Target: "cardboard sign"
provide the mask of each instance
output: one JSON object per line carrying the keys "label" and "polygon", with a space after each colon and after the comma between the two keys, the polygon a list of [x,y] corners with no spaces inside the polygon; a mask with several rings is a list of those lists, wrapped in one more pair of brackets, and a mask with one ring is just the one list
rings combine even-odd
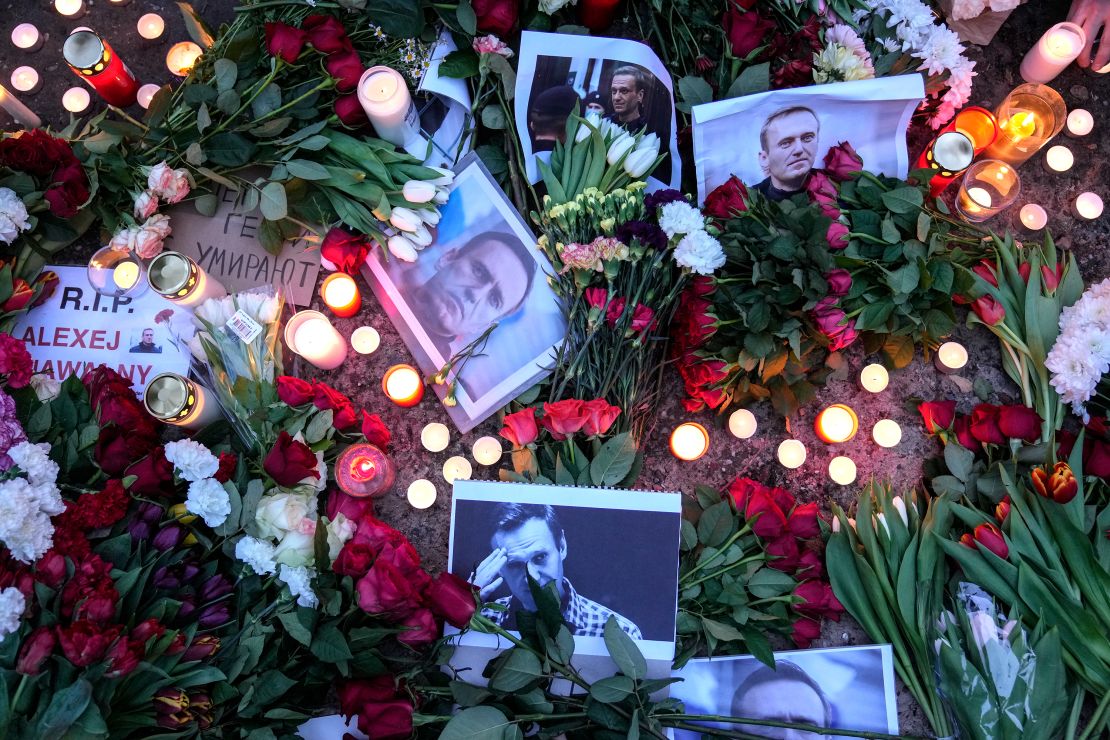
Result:
{"label": "cardboard sign", "polygon": [[170,216],[173,233],[165,242],[166,247],[190,256],[211,276],[220,282],[230,293],[270,283],[288,291],[293,302],[302,306],[310,304],[320,266],[320,250],[301,239],[287,241],[277,257],[267,251],[257,237],[263,218],[258,208],[246,212],[236,201],[236,193],[217,185],[218,208],[214,216],[210,217],[198,213],[192,204],[180,205],[166,211]]}
{"label": "cardboard sign", "polygon": [[69,266],[54,266],[44,268],[56,272],[60,280],[56,291],[44,304],[23,315],[11,334],[24,341],[32,357],[34,373],[44,373],[60,381],[71,375],[81,375],[103,363],[132,381],[140,398],[147,383],[161,372],[188,373],[189,357],[178,349],[173,340],[173,333],[189,336],[191,332],[190,314],[150,290],[135,298],[123,297],[113,298],[100,295],[89,284],[85,267]]}

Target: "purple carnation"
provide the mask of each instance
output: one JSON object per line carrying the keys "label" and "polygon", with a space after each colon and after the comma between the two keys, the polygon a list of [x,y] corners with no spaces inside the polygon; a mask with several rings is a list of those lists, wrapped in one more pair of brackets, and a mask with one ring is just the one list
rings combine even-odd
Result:
{"label": "purple carnation", "polygon": [[4,471],[12,467],[13,461],[7,453],[13,446],[27,440],[25,433],[16,416],[16,408],[15,401],[4,392],[0,390],[0,471]]}
{"label": "purple carnation", "polygon": [[672,189],[664,189],[646,195],[644,199],[644,206],[649,209],[654,209],[671,202],[686,202],[686,197],[682,192]]}
{"label": "purple carnation", "polygon": [[616,238],[625,244],[631,244],[633,240],[638,240],[641,244],[659,250],[666,248],[668,239],[664,231],[656,224],[639,220],[634,220],[625,223],[618,227],[615,233]]}

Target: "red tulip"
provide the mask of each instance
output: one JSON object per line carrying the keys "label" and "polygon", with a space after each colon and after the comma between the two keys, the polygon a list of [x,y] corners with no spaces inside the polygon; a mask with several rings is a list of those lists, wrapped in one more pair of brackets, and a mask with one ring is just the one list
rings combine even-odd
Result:
{"label": "red tulip", "polygon": [[1004,536],[998,526],[991,522],[987,522],[977,526],[974,530],[973,538],[969,538],[970,542],[964,539],[969,537],[966,533],[961,539],[961,543],[973,548],[980,547],[985,548],[1000,558],[1006,559],[1009,552]]}
{"label": "red tulip", "polygon": [[971,304],[972,309],[981,321],[990,326],[994,326],[1000,324],[1005,318],[1005,310],[1001,303],[991,295],[987,294],[975,299]]}
{"label": "red tulip", "polygon": [[1078,483],[1072,471],[1066,462],[1057,462],[1050,473],[1044,466],[1035,468],[1031,472],[1031,481],[1034,489],[1041,496],[1052,500],[1060,504],[1065,504],[1071,501],[1078,492]]}

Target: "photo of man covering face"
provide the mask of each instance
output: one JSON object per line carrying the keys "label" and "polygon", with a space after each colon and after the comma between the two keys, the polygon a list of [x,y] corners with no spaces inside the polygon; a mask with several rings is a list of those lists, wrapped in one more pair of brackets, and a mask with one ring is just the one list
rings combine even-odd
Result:
{"label": "photo of man covering face", "polygon": [[812,110],[803,106],[793,106],[773,112],[764,122],[759,133],[760,140],[759,165],[767,177],[753,188],[772,201],[780,201],[803,191],[816,161],[820,128],[820,121]]}

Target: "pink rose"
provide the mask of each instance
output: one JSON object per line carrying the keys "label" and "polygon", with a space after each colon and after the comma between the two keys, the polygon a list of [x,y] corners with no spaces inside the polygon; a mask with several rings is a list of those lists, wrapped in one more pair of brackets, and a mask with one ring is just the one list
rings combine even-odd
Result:
{"label": "pink rose", "polygon": [[136,240],[140,230],[137,226],[119,230],[112,238],[107,246],[116,251],[131,251],[135,248]]}
{"label": "pink rose", "polygon": [[827,232],[826,237],[828,244],[831,249],[843,249],[847,247],[849,230],[847,226],[840,222],[835,220],[830,223]]}
{"label": "pink rose", "polygon": [[169,204],[174,204],[179,202],[187,196],[190,191],[190,186],[186,170],[182,169],[171,169],[164,161],[153,167],[149,173],[147,182],[149,190]]}
{"label": "pink rose", "polygon": [[[863,162],[849,142],[841,142],[830,148],[824,158],[824,168],[831,178],[839,182],[843,182],[851,179],[852,175],[863,170]],[[839,26],[842,28],[851,31],[845,26]]]}
{"label": "pink rose", "polygon": [[838,268],[831,271],[824,276],[829,286],[829,294],[835,296],[842,296],[848,293],[852,284],[852,279],[851,275],[847,270]]}
{"label": "pink rose", "polygon": [[145,220],[155,213],[159,204],[158,197],[148,190],[135,197],[134,206],[134,215],[136,219]]}
{"label": "pink rose", "polygon": [[495,35],[491,34],[484,36],[475,38],[472,43],[472,47],[474,51],[480,54],[496,54],[508,58],[513,56],[513,51]]}
{"label": "pink rose", "polygon": [[169,218],[162,214],[155,214],[139,227],[135,237],[134,250],[137,255],[143,259],[151,259],[162,251],[164,241],[170,234],[172,230],[169,225]]}

